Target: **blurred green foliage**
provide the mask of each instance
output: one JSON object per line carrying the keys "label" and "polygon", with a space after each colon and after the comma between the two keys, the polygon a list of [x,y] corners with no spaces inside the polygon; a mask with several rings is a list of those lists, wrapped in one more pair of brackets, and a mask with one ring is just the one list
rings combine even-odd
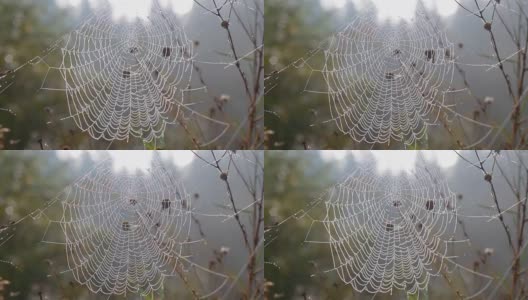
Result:
{"label": "blurred green foliage", "polygon": [[[65,148],[78,147],[87,137],[75,134],[73,122],[66,123],[59,120],[61,116],[57,108],[63,109],[67,103],[65,93],[42,90],[42,86],[59,87],[63,85],[59,76],[53,76],[49,71],[49,65],[53,65],[57,61],[60,51],[46,52],[66,31],[72,23],[72,15],[57,7],[54,0],[35,1],[29,0],[6,0],[0,4],[0,35],[0,74],[24,67],[0,80],[0,92],[10,84],[13,84],[0,95],[0,108],[5,109],[0,112],[0,123],[4,128],[8,128],[10,132],[6,135],[3,147],[8,149],[31,148],[48,148],[46,144],[56,148]],[[51,130],[55,133],[52,137],[46,133]],[[43,60],[36,58],[40,56]]]}
{"label": "blurred green foliage", "polygon": [[[31,213],[38,207],[43,207],[56,196],[79,170],[69,167],[52,152],[44,152],[37,156],[27,152],[4,151],[0,156],[0,183],[0,224],[5,225],[18,220]],[[50,280],[57,280],[56,286],[69,286],[64,277],[55,277],[56,273],[63,270],[56,270],[57,265],[65,266],[65,258],[56,255],[63,252],[62,247],[57,245],[50,245],[46,247],[38,243],[42,240],[44,233],[43,229],[49,221],[45,215],[32,215],[36,219],[32,222],[23,222],[20,226],[16,226],[13,237],[0,247],[0,256],[4,262],[0,264],[0,276],[10,282],[5,291],[5,296],[18,295],[22,300],[31,295],[35,296],[39,292],[44,292]],[[77,295],[68,288],[65,293],[71,297]],[[60,207],[53,207],[53,210],[60,209]]]}
{"label": "blurred green foliage", "polygon": [[[339,182],[353,170],[359,166],[373,166],[376,162],[373,157],[364,157],[360,162],[349,155],[344,160],[335,161],[323,159],[320,151],[265,151],[265,203],[266,245],[265,252],[266,270],[265,275],[267,281],[272,283],[268,294],[269,299],[373,299],[417,299],[447,299],[455,296],[455,290],[449,287],[442,276],[431,282],[429,290],[416,295],[408,295],[404,292],[395,289],[392,294],[378,294],[358,293],[349,285],[343,283],[336,272],[332,270],[334,265],[329,244],[323,242],[329,239],[326,230],[320,221],[325,219],[326,211],[324,200],[325,194],[331,186]],[[456,271],[449,274],[456,283],[464,282]]]}
{"label": "blurred green foliage", "polygon": [[[62,49],[66,35],[76,28],[96,12],[94,7],[89,0],[82,0],[77,7],[63,7],[56,4],[56,0],[2,0],[0,4],[0,76],[0,149],[109,149],[164,149],[169,148],[192,149],[196,148],[193,138],[200,143],[208,142],[222,132],[224,127],[198,117],[196,122],[188,121],[187,130],[178,125],[169,125],[166,130],[172,132],[148,144],[133,136],[129,140],[119,141],[93,140],[89,134],[79,129],[70,115],[64,81],[60,69],[62,62]],[[210,112],[220,108],[215,101],[205,103],[204,107],[194,110]],[[190,93],[186,93],[185,97],[195,97],[192,101],[208,95],[199,89]],[[211,149],[226,141],[220,140],[212,145],[202,147]],[[228,131],[224,138],[229,138],[234,132]],[[235,121],[229,121],[232,128],[236,128]],[[240,141],[235,137],[233,146]],[[223,116],[217,120],[225,121]],[[186,111],[186,118],[191,113]]]}
{"label": "blurred green foliage", "polygon": [[[309,57],[310,51],[319,49],[321,42],[331,33],[333,20],[331,14],[323,10],[318,0],[297,1],[293,0],[267,0],[265,3],[266,29],[265,33],[266,59],[265,69],[267,74],[265,104],[267,113],[265,123],[268,130],[271,131],[267,149],[302,149],[314,144],[323,144],[321,148],[339,148],[349,139],[335,134],[328,134],[332,127],[321,124],[310,126],[320,120],[319,115],[328,110],[328,100],[325,94],[306,93],[305,89],[311,74],[311,69],[298,60]],[[323,63],[324,56],[317,55],[310,58],[308,62],[313,67]],[[319,78],[312,78],[312,84],[314,80],[323,80]],[[277,73],[286,67],[286,71]]]}
{"label": "blurred green foliage", "polygon": [[[61,193],[67,186],[93,168],[97,163],[88,152],[84,152],[79,158],[66,160],[58,157],[56,151],[2,151],[0,155],[0,232],[0,279],[9,281],[0,291],[0,299],[39,299],[40,295],[45,299],[109,299],[106,295],[95,296],[85,287],[76,282],[69,268],[65,251],[63,234],[58,223],[62,216],[62,206],[59,200]],[[156,300],[163,296],[177,297],[187,297],[189,292],[178,284],[173,284],[168,288],[156,295]],[[178,168],[171,160],[161,159],[169,172],[178,172]],[[128,295],[127,299],[140,299],[140,296]],[[122,299],[125,297],[111,297],[110,299]]]}
{"label": "blurred green foliage", "polygon": [[[307,209],[320,193],[321,194],[331,183],[330,166],[322,161],[317,152],[307,152],[303,155],[297,152],[275,151],[267,151],[265,155],[265,191],[266,207],[265,222],[268,228],[267,240],[271,241],[265,250],[266,272],[266,280],[273,283],[270,294],[272,298],[276,296],[280,299],[292,299],[299,297],[313,289],[319,289],[320,294],[332,295],[331,299],[342,299],[336,293],[326,288],[333,286],[321,277],[319,263],[325,262],[325,247],[313,247],[304,242],[311,223],[309,218],[291,219],[281,224],[279,232],[274,230],[274,226],[303,209]],[[309,256],[314,261],[306,261]],[[317,280],[311,277],[315,273]],[[317,281],[317,287],[313,283]]]}
{"label": "blurred green foliage", "polygon": [[[389,144],[376,144],[358,143],[348,136],[339,131],[331,116],[326,82],[322,73],[325,67],[325,50],[328,45],[329,38],[351,21],[358,13],[352,2],[337,11],[324,9],[319,0],[266,0],[265,4],[266,22],[265,43],[266,47],[266,88],[265,105],[266,113],[265,122],[268,137],[267,149],[401,149],[405,146],[399,141],[393,141]],[[404,148],[418,150],[423,148],[440,149],[449,149],[458,148],[457,139],[465,145],[473,143],[476,138],[486,133],[484,129],[469,122],[451,122],[444,120],[443,113],[436,126],[430,126],[427,137],[416,144],[407,146]],[[446,97],[449,103],[456,97],[457,103],[466,103],[473,100],[463,93]],[[465,108],[461,107],[459,112],[470,118],[474,108]],[[430,10],[430,17],[437,19],[435,12]],[[455,118],[449,113],[449,121]],[[436,118],[435,111],[430,118]],[[455,82],[460,86],[461,82]]]}

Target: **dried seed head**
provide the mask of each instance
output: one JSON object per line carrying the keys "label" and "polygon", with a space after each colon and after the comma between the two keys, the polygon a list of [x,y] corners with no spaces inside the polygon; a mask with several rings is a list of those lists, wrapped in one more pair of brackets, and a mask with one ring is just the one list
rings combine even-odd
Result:
{"label": "dried seed head", "polygon": [[223,94],[219,96],[218,99],[220,102],[225,103],[229,102],[231,100],[231,96],[230,96],[226,94]]}
{"label": "dried seed head", "polygon": [[492,27],[492,24],[488,22],[487,21],[484,25],[484,27],[487,31],[491,31]]}
{"label": "dried seed head", "polygon": [[226,181],[227,181],[228,177],[228,174],[226,173],[222,173],[220,176],[221,180]]}
{"label": "dried seed head", "polygon": [[221,26],[226,29],[228,29],[230,24],[229,23],[229,22],[224,20],[223,22],[222,20]]}
{"label": "dried seed head", "polygon": [[484,178],[486,180],[484,181],[491,182],[492,180],[492,175],[490,174],[486,174]]}

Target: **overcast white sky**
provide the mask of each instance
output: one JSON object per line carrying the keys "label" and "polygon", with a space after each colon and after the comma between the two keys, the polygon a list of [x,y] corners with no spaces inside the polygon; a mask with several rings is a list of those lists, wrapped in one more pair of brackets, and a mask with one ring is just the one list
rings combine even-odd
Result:
{"label": "overcast white sky", "polygon": [[414,167],[419,153],[422,153],[426,160],[435,161],[442,168],[446,169],[454,166],[459,158],[457,154],[453,151],[427,151],[423,152],[415,151],[407,151],[404,150],[400,151],[321,151],[323,159],[328,160],[343,160],[348,154],[352,154],[354,158],[360,161],[366,159],[369,155],[373,155],[377,163],[378,171],[385,172],[398,173],[404,171],[411,171]]}
{"label": "overcast white sky", "polygon": [[[378,13],[378,18],[381,20],[390,20],[395,21],[401,19],[409,20],[414,16],[419,0],[320,0],[323,7],[327,9],[340,9],[350,2],[354,4],[357,9],[362,10],[368,8],[370,2],[374,5]],[[453,0],[422,0],[425,6],[429,9],[434,11],[440,15],[440,16],[447,17],[454,14],[460,6]]]}
{"label": "overcast white sky", "polygon": [[[146,151],[106,151],[112,158],[116,170],[124,169],[128,171],[133,172],[137,169],[145,170],[149,168],[154,152],[145,150]],[[170,158],[178,167],[183,168],[192,162],[196,158],[192,151],[159,151],[160,156],[163,158]],[[79,158],[84,152],[88,152],[94,157],[100,157],[100,155],[105,153],[105,151],[58,151],[58,156],[64,159]]]}
{"label": "overcast white sky", "polygon": [[[143,18],[147,17],[153,4],[153,0],[108,0],[113,10],[114,17],[118,19],[122,18],[133,19],[137,17]],[[173,11],[180,15],[183,15],[191,11],[194,5],[194,0],[158,0],[160,4],[165,7],[171,7]],[[67,6],[75,6],[80,4],[83,0],[56,0],[59,5],[64,7]],[[94,4],[99,1],[93,0],[88,0]]]}

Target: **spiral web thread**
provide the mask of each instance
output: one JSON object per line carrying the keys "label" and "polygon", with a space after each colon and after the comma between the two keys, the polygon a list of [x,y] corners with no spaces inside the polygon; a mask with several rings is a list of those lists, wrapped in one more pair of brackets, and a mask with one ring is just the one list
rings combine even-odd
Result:
{"label": "spiral web thread", "polygon": [[[424,164],[416,166],[412,172],[398,175],[381,174],[374,168],[358,167],[341,182],[332,187],[320,197],[311,202],[303,209],[268,228],[266,234],[266,246],[273,243],[285,223],[294,220],[309,220],[310,226],[303,243],[315,245],[329,245],[333,268],[317,272],[328,273],[335,272],[343,283],[350,285],[356,292],[374,294],[392,294],[397,290],[420,296],[421,291],[427,290],[432,278],[445,276],[458,271],[463,278],[463,274],[469,274],[469,278],[479,278],[485,281],[481,289],[469,291],[465,298],[470,299],[482,294],[492,283],[493,278],[468,268],[456,262],[457,257],[451,252],[457,244],[469,243],[469,240],[456,239],[458,209],[456,196],[450,189],[438,169]],[[323,208],[325,216],[316,217],[318,208]]]}
{"label": "spiral web thread", "polygon": [[[185,98],[192,92],[199,89],[191,86],[194,64],[193,41],[188,39],[182,27],[172,12],[154,1],[155,5],[147,19],[138,18],[129,22],[117,22],[113,17],[110,4],[106,1],[76,29],[62,37],[36,57],[17,68],[0,75],[0,94],[13,84],[16,72],[30,65],[45,64],[48,70],[40,89],[50,91],[62,91],[66,93],[68,104],[68,116],[60,120],[73,119],[78,127],[96,140],[117,141],[127,141],[131,138],[139,138],[149,143],[163,137],[168,124],[180,124],[189,135],[187,125],[192,124],[198,126],[200,135],[204,135],[203,124],[212,124],[216,129],[217,135],[213,137],[203,136],[203,146],[213,143],[223,136],[229,127],[227,123],[214,119],[195,110],[195,103],[187,103]],[[44,59],[59,49],[62,60],[58,67],[48,64]],[[53,86],[46,81],[57,73],[61,75],[64,83],[63,87]]]}
{"label": "spiral web thread", "polygon": [[162,135],[167,123],[171,123],[171,113],[179,114],[184,91],[189,84],[192,71],[192,42],[186,38],[185,33],[172,21],[156,13],[147,21],[138,20],[133,23],[115,24],[111,10],[91,18],[69,36],[62,50],[63,59],[60,70],[65,81],[69,112],[79,128],[88,132],[94,139],[117,140],[127,140],[130,135],[150,141]]}
{"label": "spiral web thread", "polygon": [[[201,242],[190,239],[192,217],[191,198],[186,192],[184,186],[158,162],[147,174],[128,175],[115,173],[108,161],[100,164],[65,190],[60,197],[30,215],[34,220],[45,216],[49,221],[43,240],[44,243],[65,245],[68,264],[68,270],[61,273],[71,272],[77,282],[87,287],[90,291],[107,295],[150,294],[162,288],[166,278],[175,276],[187,278],[207,276],[214,283],[222,282],[208,294],[199,296],[205,298],[215,294],[227,283],[227,277],[223,274],[212,271],[193,262],[189,252],[192,245]],[[57,200],[62,204],[63,212],[61,220],[54,220],[45,213]],[[58,242],[49,235],[57,225],[62,229],[65,242]]]}
{"label": "spiral web thread", "polygon": [[[340,132],[349,136],[358,143],[377,144],[388,144],[395,142],[411,145],[427,138],[428,127],[437,124],[439,114],[442,109],[472,123],[476,122],[457,113],[445,103],[446,94],[450,93],[455,67],[454,45],[427,14],[422,4],[417,7],[416,16],[410,21],[403,20],[391,23],[381,23],[378,19],[374,8],[360,13],[343,29],[329,38],[321,42],[319,47],[308,52],[306,56],[298,59],[267,77],[268,92],[276,86],[280,74],[291,68],[307,68],[310,74],[303,92],[328,95],[329,103],[330,119],[322,123],[335,123]],[[323,52],[323,65],[319,67],[314,60],[319,56]],[[324,82],[324,87],[319,84],[319,79]],[[489,124],[478,124],[489,128]]]}
{"label": "spiral web thread", "polygon": [[323,222],[328,233],[334,267],[342,281],[353,286],[356,291],[374,293],[390,293],[394,288],[406,291],[413,294],[427,288],[430,277],[437,275],[447,253],[446,234],[454,234],[456,223],[456,196],[450,191],[445,182],[439,181],[430,173],[424,170],[419,170],[410,178],[404,175],[396,177],[390,176],[378,176],[374,173],[360,170],[332,188],[325,202],[327,214]]}
{"label": "spiral web thread", "polygon": [[[412,24],[402,23],[395,25],[379,25],[375,18],[358,17],[343,30],[330,40],[330,44],[325,53],[326,62],[322,72],[328,87],[331,116],[341,132],[348,135],[358,142],[377,143],[388,143],[392,140],[413,144],[425,136],[427,126],[436,122],[433,112],[443,104],[443,91],[450,85],[454,70],[453,59],[454,47],[443,33],[438,33],[432,24],[422,16],[418,15]],[[442,102],[437,103],[439,96]]]}
{"label": "spiral web thread", "polygon": [[[291,69],[307,69],[310,74],[303,92],[328,95],[331,118],[323,123],[336,123],[340,131],[359,143],[384,144],[394,141],[409,145],[428,140],[428,127],[438,125],[439,116],[447,123],[457,122],[460,127],[470,131],[465,134],[480,137],[468,141],[466,148],[472,148],[485,142],[494,145],[503,131],[510,123],[510,113],[493,124],[478,120],[473,116],[465,115],[456,109],[457,103],[447,103],[447,96],[464,92],[474,99],[473,91],[466,85],[459,89],[452,87],[455,66],[480,68],[484,71],[499,70],[500,62],[472,64],[460,62],[459,53],[455,53],[453,45],[431,16],[429,12],[419,0],[416,13],[412,21],[400,20],[396,23],[379,24],[374,7],[361,10],[351,23],[332,37],[321,41],[318,47],[309,50],[305,55],[266,75],[266,94],[280,84],[281,74]],[[525,17],[526,4],[518,0],[508,0],[498,1],[478,0],[480,10],[472,2],[464,4],[470,14],[478,15],[481,11],[489,21],[499,12],[508,19],[514,20]],[[503,55],[502,64],[517,55],[519,51]],[[475,57],[483,55],[481,49],[465,50]],[[323,52],[324,66],[319,66],[317,60]],[[320,76],[324,82],[324,87],[319,86]],[[273,110],[266,112],[278,116]],[[495,57],[494,53],[489,53],[489,57]],[[500,24],[494,21],[494,28]]]}

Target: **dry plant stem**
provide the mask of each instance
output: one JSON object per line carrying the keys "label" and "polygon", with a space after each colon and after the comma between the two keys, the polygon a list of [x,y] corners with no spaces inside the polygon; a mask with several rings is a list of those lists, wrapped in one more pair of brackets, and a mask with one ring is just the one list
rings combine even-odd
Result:
{"label": "dry plant stem", "polygon": [[[473,0],[477,10],[476,12],[463,5],[459,0],[454,0],[460,7],[482,21],[485,27],[488,32],[492,48],[498,67],[507,87],[508,93],[512,100],[512,110],[510,116],[512,127],[511,148],[516,148],[523,147],[526,143],[526,133],[523,133],[522,107],[520,106],[525,85],[526,73],[528,70],[526,60],[527,56],[526,51],[528,47],[528,16],[519,1],[514,0],[517,4],[519,12],[518,25],[517,30],[512,30],[505,21],[506,21],[497,9],[497,5],[501,5],[500,1],[490,0],[483,6],[479,4],[478,0]],[[496,33],[494,32],[493,23],[495,15],[506,30],[507,34],[516,47],[517,58],[515,62],[515,80],[510,77],[506,70],[504,62],[499,50]],[[491,19],[487,19],[484,14],[487,9],[492,7],[493,10]],[[523,31],[525,36],[523,38]],[[514,88],[514,81],[516,85]]]}
{"label": "dry plant stem", "polygon": [[[255,166],[253,175],[254,181],[250,182],[244,178],[243,174],[239,169],[236,163],[233,162],[233,166],[243,181],[248,191],[252,196],[253,202],[254,204],[252,213],[253,243],[251,253],[250,261],[248,265],[249,287],[248,294],[251,299],[257,298],[258,299],[261,292],[261,285],[256,284],[256,277],[259,272],[257,269],[257,250],[260,246],[262,238],[260,234],[264,221],[263,209],[264,189],[262,183],[260,186],[260,195],[257,195],[258,180],[259,176],[259,171],[264,168],[259,161],[257,156],[254,155]],[[256,286],[256,290],[254,294],[252,290],[254,285]]]}
{"label": "dry plant stem", "polygon": [[[516,199],[516,205],[517,209],[515,213],[516,231],[517,229],[516,245],[517,247],[514,253],[514,261],[511,272],[512,274],[512,299],[524,299],[526,293],[525,286],[521,281],[522,272],[521,269],[522,265],[521,264],[522,260],[521,256],[521,252],[524,247],[524,239],[525,227],[528,221],[525,219],[526,213],[526,206],[528,199],[528,168],[525,164],[521,156],[517,153],[518,168],[517,181],[515,186],[509,188],[514,192]],[[521,182],[523,173],[526,175],[526,183]],[[504,173],[498,164],[500,172]],[[523,187],[524,183],[524,193],[522,193]],[[510,181],[508,181],[511,187]]]}
{"label": "dry plant stem", "polygon": [[[261,90],[260,78],[262,77],[264,68],[263,63],[264,53],[262,47],[258,44],[259,14],[261,9],[256,2],[254,31],[252,34],[245,26],[237,12],[231,0],[225,0],[223,4],[219,5],[216,0],[212,0],[215,9],[208,8],[197,0],[193,0],[196,4],[210,13],[217,17],[220,21],[227,34],[228,43],[234,59],[234,64],[242,80],[245,92],[249,100],[248,117],[248,130],[244,145],[246,149],[254,149],[258,142],[259,136],[257,132],[257,105]],[[230,19],[232,12],[237,17],[248,37],[251,41],[255,50],[253,56],[253,70],[254,74],[253,83],[251,84],[246,74],[242,69],[241,61],[242,57],[238,54],[232,32],[230,28]],[[228,4],[230,2],[229,13],[229,18],[224,17],[222,11]]]}
{"label": "dry plant stem", "polygon": [[187,278],[184,273],[179,266],[181,264],[179,263],[178,262],[178,266],[175,268],[177,273],[184,283],[188,290],[190,290],[193,296],[193,299],[195,300],[199,300],[200,298],[200,297],[196,291],[190,284]]}
{"label": "dry plant stem", "polygon": [[[258,282],[258,275],[260,271],[257,264],[257,251],[262,245],[262,238],[260,234],[262,229],[264,220],[263,213],[263,203],[264,189],[262,181],[262,175],[263,165],[259,160],[257,154],[254,154],[254,165],[253,174],[249,177],[242,172],[233,158],[236,153],[227,151],[219,157],[215,151],[211,151],[214,162],[208,161],[195,152],[194,153],[199,159],[215,169],[221,174],[221,178],[225,185],[230,203],[233,210],[233,216],[242,234],[245,245],[248,251],[248,263],[243,267],[247,270],[248,279],[247,290],[246,288],[244,299],[258,299],[262,293],[262,284]],[[252,227],[251,231],[244,226],[240,217],[241,211],[236,206],[228,172],[233,167],[251,196],[253,205],[253,210],[251,213],[251,221]],[[220,165],[220,161],[227,156],[228,162],[227,170]],[[251,241],[249,235],[252,234]]]}
{"label": "dry plant stem", "polygon": [[[487,182],[490,187],[491,195],[498,213],[498,218],[503,227],[504,230],[507,236],[508,244],[509,242],[510,247],[514,250],[513,242],[509,227],[506,225],[503,216],[503,212],[500,206],[498,198],[495,187],[493,182],[493,178],[489,178],[491,179]],[[479,169],[483,172],[484,175],[489,174],[486,170],[484,165],[484,161],[482,161],[478,153],[475,149],[475,153],[477,157],[479,165]]]}
{"label": "dry plant stem", "polygon": [[445,128],[451,137],[455,139],[456,145],[459,149],[464,149],[466,148],[455,134],[451,128],[448,121],[446,116],[444,115],[440,117],[441,123],[442,123],[444,128]]}
{"label": "dry plant stem", "polygon": [[[250,246],[245,226],[242,223],[239,214],[239,212],[235,203],[233,194],[230,183],[229,182],[229,178],[225,178],[227,179],[223,180],[226,187],[229,199],[233,209],[234,215],[235,220],[236,220],[241,231],[244,239],[244,242],[248,250],[250,250]],[[215,168],[222,174],[226,174],[220,165],[219,160],[218,160],[214,151],[211,151],[213,157],[215,161],[214,164],[215,164]]]}
{"label": "dry plant stem", "polygon": [[[211,151],[211,154],[214,160],[212,163],[201,157],[198,153],[194,152],[195,155],[201,160],[219,171],[221,175],[221,179],[225,184],[229,200],[234,213],[234,217],[242,234],[246,248],[249,254],[249,261],[247,265],[248,277],[248,287],[246,293],[246,299],[250,299],[253,292],[253,287],[255,280],[255,272],[256,260],[254,255],[254,251],[250,245],[247,230],[239,216],[240,212],[236,206],[233,194],[229,180],[229,174],[220,166],[220,162],[222,158],[218,158],[214,151]],[[233,160],[232,155],[228,150],[222,157],[229,154],[229,167],[236,164]],[[238,171],[245,184],[247,181],[243,177],[241,173],[237,170]]]}
{"label": "dry plant stem", "polygon": [[[524,83],[524,75],[527,70],[522,70],[522,74],[518,75],[519,79],[518,89],[519,91],[517,95],[513,92],[513,85],[509,77],[506,73],[502,58],[501,57],[499,52],[497,43],[493,29],[488,30],[494,51],[498,62],[500,71],[507,85],[508,91],[513,101],[514,106],[514,110],[512,114],[512,148],[516,148],[517,147],[519,131],[521,123],[520,121],[521,117],[520,97],[524,89],[523,87]],[[479,5],[477,0],[474,0],[477,7],[479,11],[480,18],[485,24],[488,22],[485,17],[482,10]],[[519,43],[517,43],[517,50],[520,51],[522,50]],[[506,24],[503,25],[507,28],[509,27]],[[527,38],[528,40],[528,33]]]}
{"label": "dry plant stem", "polygon": [[[527,214],[528,194],[528,169],[521,156],[517,152],[514,163],[517,163],[517,174],[510,179],[497,159],[497,155],[490,153],[486,159],[481,159],[477,151],[475,151],[479,164],[475,164],[464,158],[464,160],[480,170],[485,174],[492,174],[486,171],[484,164],[487,159],[493,156],[493,164],[492,171],[496,165],[502,177],[506,182],[516,200],[515,204],[516,210],[514,213],[515,239],[513,237],[511,230],[505,223],[503,216],[507,211],[504,211],[500,208],[497,194],[494,185],[492,175],[487,181],[490,187],[492,195],[498,215],[498,218],[502,225],[506,233],[512,251],[513,261],[510,272],[512,277],[510,295],[510,299],[524,299],[526,296],[526,288],[522,281],[523,272],[521,262],[522,264],[521,252],[524,247],[525,240],[524,235],[526,231],[525,228],[528,223],[526,219]],[[522,182],[523,174],[526,176],[525,182]]]}
{"label": "dry plant stem", "polygon": [[460,290],[456,287],[454,285],[452,281],[443,269],[441,272],[441,273],[444,278],[447,282],[449,286],[452,290],[455,290],[455,293],[457,297],[459,300],[463,300],[465,297],[461,294]]}

